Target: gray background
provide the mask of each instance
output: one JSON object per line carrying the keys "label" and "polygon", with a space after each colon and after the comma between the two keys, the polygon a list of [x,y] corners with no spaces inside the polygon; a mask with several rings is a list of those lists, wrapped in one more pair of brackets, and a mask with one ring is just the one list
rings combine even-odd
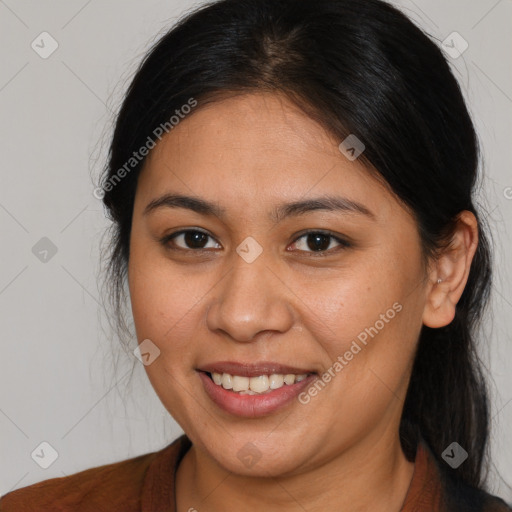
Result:
{"label": "gray background", "polygon": [[[0,0],[0,139],[2,144],[0,202],[1,249],[0,259],[1,356],[0,389],[0,490],[2,494],[35,482],[161,449],[182,432],[163,408],[150,385],[140,363],[131,382],[127,374],[134,358],[124,355],[112,339],[101,305],[98,281],[101,234],[107,225],[100,202],[92,195],[105,155],[113,117],[132,74],[148,46],[193,4],[189,1],[57,0],[52,1]],[[512,59],[511,0],[403,0],[395,3],[441,42],[455,30],[470,44],[460,59],[450,59],[465,92],[482,141],[485,171],[481,203],[487,210],[494,230],[496,250],[496,276],[490,317],[486,325],[488,340],[481,354],[492,371],[493,426],[491,490],[512,502],[512,491],[496,475],[512,483],[512,443],[510,437],[512,417],[512,325],[511,260],[512,179],[511,166]],[[50,33],[60,46],[45,60],[30,46],[44,30]],[[30,455],[45,441],[55,449],[59,456],[47,470],[40,467]],[[56,255],[33,252],[33,246],[46,236],[57,249]]]}

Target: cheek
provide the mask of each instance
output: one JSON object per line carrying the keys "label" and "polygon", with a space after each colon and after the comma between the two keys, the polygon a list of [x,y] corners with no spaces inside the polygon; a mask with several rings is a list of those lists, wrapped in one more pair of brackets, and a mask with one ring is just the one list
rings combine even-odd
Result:
{"label": "cheek", "polygon": [[[206,306],[216,283],[221,277],[205,268],[201,271],[188,266],[174,263],[164,256],[157,248],[143,251],[140,246],[134,245],[130,258],[128,269],[128,278],[132,311],[138,342],[148,338],[159,347],[162,357],[159,362],[164,362],[167,369],[178,372],[191,367],[190,361],[197,355],[193,350],[207,339],[204,331]],[[146,370],[154,370],[149,365]]]}
{"label": "cheek", "polygon": [[412,317],[417,316],[416,311],[406,302],[399,285],[392,289],[374,282],[367,295],[353,293],[361,289],[355,284],[346,284],[343,289],[340,282],[340,291],[334,291],[323,301],[316,301],[315,315],[303,312],[309,320],[308,328],[322,350],[324,372],[320,377],[326,384],[324,392],[322,385],[308,391],[309,396],[303,396],[304,403],[311,401],[317,412],[330,418],[329,422],[336,436],[356,436],[358,431],[376,424],[397,407],[405,396],[407,380],[413,358],[419,327]]}
{"label": "cheek", "polygon": [[167,335],[191,307],[192,295],[185,284],[186,280],[169,271],[169,262],[159,255],[159,250],[147,245],[138,236],[132,235],[132,241],[130,249],[130,258],[128,266],[128,281],[132,311],[138,340],[149,338],[161,348]]}
{"label": "cheek", "polygon": [[343,350],[348,342],[356,337],[367,328],[373,326],[376,321],[380,321],[380,315],[384,314],[391,309],[389,316],[394,315],[393,304],[399,300],[402,295],[403,277],[394,277],[391,269],[384,269],[381,260],[375,264],[368,262],[351,267],[349,272],[344,270],[321,281],[305,281],[300,284],[301,298],[305,305],[302,309],[302,317],[307,319],[311,332],[319,334],[322,329],[322,334],[318,339],[323,339],[335,349]]}
{"label": "cheek", "polygon": [[139,265],[135,257],[130,265],[129,276],[130,295],[133,315],[138,338],[149,338],[159,345],[163,345],[166,339],[175,335],[187,314],[193,314],[194,306],[200,302],[201,296],[200,290],[193,286],[191,282],[181,277],[174,272],[163,272],[158,268],[146,262]]}
{"label": "cheek", "polygon": [[160,354],[152,363],[144,367],[154,390],[168,411],[181,426],[186,425],[186,418],[194,412],[184,413],[192,406],[187,400],[188,394],[183,394],[182,389],[185,378],[190,376],[195,355],[193,339],[198,327],[197,310],[206,291],[198,288],[199,280],[185,276],[175,270],[171,271],[168,261],[162,262],[162,258],[150,258],[149,253],[143,254],[135,248],[131,253],[128,274],[128,278],[132,311],[138,341],[149,339],[159,348]]}
{"label": "cheek", "polygon": [[351,272],[333,279],[325,280],[321,284],[303,283],[303,296],[306,307],[302,307],[302,319],[318,344],[322,347],[324,366],[336,375],[344,375],[338,380],[339,386],[338,391],[348,400],[347,389],[351,389],[351,395],[355,397],[368,394],[368,390],[382,385],[379,378],[393,389],[397,389],[410,365],[421,326],[421,288],[417,286],[422,271],[417,259],[410,254],[401,261],[399,255],[379,251],[379,257],[351,268]]}

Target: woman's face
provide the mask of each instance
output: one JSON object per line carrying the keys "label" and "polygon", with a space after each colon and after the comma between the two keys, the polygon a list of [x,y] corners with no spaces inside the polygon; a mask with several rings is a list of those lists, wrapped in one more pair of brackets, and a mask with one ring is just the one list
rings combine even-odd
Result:
{"label": "woman's face", "polygon": [[[230,472],[263,476],[304,472],[350,450],[363,449],[371,458],[371,447],[385,439],[397,440],[399,421],[427,296],[418,232],[414,220],[358,160],[349,160],[339,149],[340,142],[278,94],[260,93],[235,97],[198,109],[178,124],[150,153],[137,185],[130,245],[129,286],[138,342],[146,341],[142,352],[148,352],[147,374],[159,398],[196,446]],[[231,384],[238,389],[248,384],[256,390],[277,387],[264,394],[241,394],[223,388]],[[314,374],[293,384],[285,384],[280,374]],[[169,196],[188,196],[213,206],[215,212],[187,200]],[[218,385],[206,372],[226,374]]]}

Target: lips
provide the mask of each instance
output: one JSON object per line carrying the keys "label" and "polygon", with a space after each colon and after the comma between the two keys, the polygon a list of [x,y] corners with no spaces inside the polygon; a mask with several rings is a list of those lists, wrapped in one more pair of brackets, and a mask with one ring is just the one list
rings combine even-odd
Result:
{"label": "lips", "polygon": [[279,410],[291,404],[302,390],[309,386],[318,376],[318,372],[313,369],[266,361],[262,361],[251,363],[232,361],[220,361],[203,365],[196,369],[204,390],[212,402],[225,412],[236,416],[248,418],[256,418],[275,413]]}
{"label": "lips", "polygon": [[318,378],[316,374],[311,374],[303,380],[290,385],[285,385],[266,394],[244,395],[228,390],[214,383],[205,371],[198,371],[198,375],[206,394],[215,405],[228,414],[249,419],[253,419],[267,416],[275,413],[288,406],[292,406],[293,403],[298,404],[297,397],[302,391],[312,384],[314,380]]}
{"label": "lips", "polygon": [[273,362],[266,362],[248,363],[228,361],[220,361],[201,366],[198,370],[207,373],[224,373],[246,377],[256,377],[261,375],[284,374],[293,374],[297,375],[308,374],[316,374],[317,372],[312,369],[291,366]]}

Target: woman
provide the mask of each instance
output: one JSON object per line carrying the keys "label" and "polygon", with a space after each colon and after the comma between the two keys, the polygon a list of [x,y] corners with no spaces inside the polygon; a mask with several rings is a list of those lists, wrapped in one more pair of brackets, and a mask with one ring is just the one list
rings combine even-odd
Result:
{"label": "woman", "polygon": [[475,334],[488,297],[491,272],[487,237],[473,200],[478,164],[477,139],[459,87],[438,47],[400,12],[380,0],[224,0],[201,8],[184,19],[156,44],[137,71],[119,113],[100,194],[115,226],[110,267],[115,299],[122,304],[124,282],[128,284],[139,349],[137,353],[159,398],[186,434],[160,451],[13,491],[0,502],[2,511],[42,510],[197,511],[207,510],[485,511],[511,510],[503,501],[486,493],[483,478],[489,418],[485,384],[475,351]]}

